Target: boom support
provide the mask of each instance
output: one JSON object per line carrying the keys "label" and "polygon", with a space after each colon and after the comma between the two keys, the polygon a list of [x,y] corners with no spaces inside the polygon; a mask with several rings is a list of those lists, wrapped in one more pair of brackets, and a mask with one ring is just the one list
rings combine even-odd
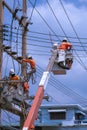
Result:
{"label": "boom support", "polygon": [[[54,65],[57,65],[57,68],[58,70],[52,73],[56,74],[54,73],[59,74],[65,74],[66,70],[67,70],[67,66],[62,66],[64,67],[58,66],[59,64],[60,63],[68,65],[68,69],[70,69],[73,61],[72,53],[69,51],[64,51],[63,49],[63,51],[65,55],[62,54],[62,52],[60,56],[59,53],[60,55],[60,50],[59,52],[56,44],[54,44],[54,47],[52,51],[52,55],[50,59],[47,67],[45,72],[43,74],[40,82],[39,85],[37,92],[32,105],[26,120],[25,121],[23,128],[23,130],[30,130],[34,128],[34,122],[37,117],[38,111],[40,107],[42,100],[44,96],[44,90],[45,90],[50,76],[50,72],[54,70],[52,69],[56,66]],[[57,64],[56,62],[57,59]]]}

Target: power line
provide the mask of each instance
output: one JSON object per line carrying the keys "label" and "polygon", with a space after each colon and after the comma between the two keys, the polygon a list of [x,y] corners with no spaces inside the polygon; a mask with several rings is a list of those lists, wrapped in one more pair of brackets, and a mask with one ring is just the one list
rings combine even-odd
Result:
{"label": "power line", "polygon": [[63,28],[55,14],[49,2],[47,1],[49,0],[46,0],[48,5],[49,5],[50,8],[58,24],[63,32],[65,36],[63,36],[67,38],[67,36]]}
{"label": "power line", "polygon": [[[84,51],[84,53],[85,51],[87,55],[87,52],[85,50],[85,49],[82,44],[75,29],[67,13],[63,4],[61,0],[59,0],[64,11],[69,21],[71,26],[72,26],[72,28],[76,35],[78,39],[81,44],[82,48],[83,46]],[[79,61],[85,70],[87,70],[87,68],[78,55],[76,51],[75,52],[76,54],[79,60]]]}
{"label": "power line", "polygon": [[35,0],[34,3],[33,7],[30,18],[29,19],[30,22],[33,15],[34,10],[36,5],[37,0]]}
{"label": "power line", "polygon": [[[29,37],[27,34],[27,39],[30,38],[39,39],[40,40],[45,40],[49,43],[50,43],[52,42],[48,40],[50,39],[45,37],[39,36],[34,35],[36,36],[34,36],[29,34]],[[10,32],[13,33],[13,37],[17,37],[18,34],[19,38],[23,37],[22,36],[22,35],[23,34],[19,33],[13,31],[7,30],[9,31],[7,32],[4,32],[5,35],[7,35],[6,37],[10,36],[8,35],[6,34],[9,32],[10,34]],[[86,45],[87,43],[87,42],[82,42],[82,44],[85,44],[82,46],[86,47],[87,47],[87,46],[83,46]],[[76,41],[72,41],[70,40],[71,43],[80,43]],[[65,36],[58,35],[59,38],[60,36],[60,38]],[[60,42],[56,39],[54,39],[52,40],[58,42],[56,41]],[[83,47],[79,45],[74,44],[76,45],[72,45],[74,46],[78,46]],[[34,34],[38,34],[38,32],[33,32]],[[72,37],[72,39],[76,39],[76,37]],[[49,36],[47,34],[44,35]],[[86,37],[85,40],[87,40]],[[33,33],[32,32],[31,32],[29,33]],[[69,36],[68,38],[70,38]],[[81,37],[80,39],[82,39]],[[44,42],[46,41],[42,41]]]}
{"label": "power line", "polygon": [[[56,33],[54,31],[47,22],[38,10],[35,8],[36,11],[45,23],[47,26],[56,37],[60,40]],[[29,0],[28,0],[32,6],[33,6],[32,2]]]}
{"label": "power line", "polygon": [[[82,44],[80,39],[79,38],[79,37],[71,21],[68,15],[64,6],[62,2],[62,0],[59,0],[64,11],[69,21],[71,26],[72,26],[72,28],[78,39],[80,43],[84,50],[85,52],[85,49]],[[86,54],[87,54],[87,53],[86,52]]]}
{"label": "power line", "polygon": [[[87,104],[87,99],[81,96],[77,93],[71,89],[66,86],[58,80],[52,76],[51,75],[50,81],[49,79],[48,86],[50,84],[52,87],[56,88],[57,91],[60,91],[64,94],[70,98],[71,98],[75,101],[79,102],[80,104],[85,105]],[[42,75],[42,72],[45,70],[42,70],[42,69],[39,65],[38,68],[40,75]]]}

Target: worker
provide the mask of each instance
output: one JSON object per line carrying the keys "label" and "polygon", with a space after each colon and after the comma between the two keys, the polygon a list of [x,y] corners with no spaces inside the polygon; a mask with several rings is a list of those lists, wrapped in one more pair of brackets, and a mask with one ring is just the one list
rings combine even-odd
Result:
{"label": "worker", "polygon": [[[15,75],[14,69],[11,69],[9,73],[10,79],[11,80],[19,80],[20,79],[18,75]],[[17,89],[17,85],[20,83],[14,82],[12,83],[10,83],[10,85],[16,87]]]}
{"label": "worker", "polygon": [[59,55],[58,60],[58,65],[64,69],[70,69],[72,64],[72,58],[70,61],[69,58],[66,58],[66,54],[69,52],[70,55],[70,51],[72,48],[72,44],[68,42],[66,38],[64,38],[62,42],[58,47],[58,57]]}
{"label": "worker", "polygon": [[28,80],[32,74],[36,72],[36,64],[33,58],[31,57],[33,56],[27,55],[25,59],[22,59],[23,62],[29,63],[30,67],[30,70],[27,70],[30,72],[27,72]]}
{"label": "worker", "polygon": [[68,51],[66,50],[71,50],[72,46],[72,44],[68,42],[66,38],[64,38],[62,42],[58,48],[59,50],[63,50]]}

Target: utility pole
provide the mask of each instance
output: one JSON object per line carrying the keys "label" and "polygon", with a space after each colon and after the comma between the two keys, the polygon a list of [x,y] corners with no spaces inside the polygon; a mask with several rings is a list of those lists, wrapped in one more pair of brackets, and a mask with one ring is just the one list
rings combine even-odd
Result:
{"label": "utility pole", "polygon": [[[26,40],[27,28],[28,27],[24,26],[22,28],[22,57],[25,57],[26,53]],[[26,0],[23,0],[23,21],[25,26],[26,24],[26,17],[27,9],[27,5]],[[21,67],[23,68],[21,68],[22,72],[22,75],[25,76],[26,76],[26,63],[23,63]],[[20,128],[22,129],[24,122],[24,116],[20,116]]]}
{"label": "utility pole", "polygon": [[[23,26],[22,31],[22,57],[25,57],[26,53],[26,35],[27,33],[26,26]],[[26,17],[27,9],[27,5],[26,0],[23,0],[23,22],[26,23]],[[25,76],[26,76],[26,63],[23,63],[22,66],[21,70],[22,68],[22,75]]]}
{"label": "utility pole", "polygon": [[[19,21],[19,22],[22,26],[22,57],[24,57],[26,53],[26,40],[27,26],[28,25],[26,19],[27,4],[26,1],[28,0],[22,0],[23,8],[23,14],[22,18],[20,18],[16,15],[15,14],[15,19]],[[0,32],[2,32],[1,28],[2,30],[1,25],[3,25],[3,9],[2,5],[4,5],[9,11],[13,16],[15,13],[9,6],[5,1],[1,0],[0,1]],[[0,33],[1,38],[0,39],[0,80],[2,76],[2,55],[3,51],[2,53],[3,38],[2,40],[3,36],[2,37],[3,33]],[[21,65],[23,66],[21,67],[22,69],[22,75],[25,76],[26,76],[26,64],[25,63]],[[20,116],[20,127],[22,128],[24,121],[24,116]]]}
{"label": "utility pole", "polygon": [[[2,32],[3,26],[2,27],[3,23],[3,7],[5,6],[15,19],[19,21],[19,23],[22,27],[22,57],[25,57],[26,53],[26,42],[27,28],[28,24],[32,24],[33,23],[29,23],[26,18],[27,18],[27,14],[26,16],[27,10],[27,0],[22,0],[23,8],[23,14],[21,18],[18,17],[16,13],[15,15],[15,11],[11,9],[11,8],[4,0],[0,0],[0,79],[2,79],[2,60],[3,50],[2,52],[3,48],[2,50],[3,46],[3,30]],[[21,68],[21,72],[23,76],[26,76],[26,64],[21,62],[22,64]],[[22,115],[24,114],[20,115],[20,128],[24,127],[23,126],[24,120],[24,115]],[[15,56],[11,55],[10,54],[8,50],[7,53],[8,54],[13,58],[17,60],[19,62],[16,58]],[[6,107],[5,109],[8,111]],[[13,111],[13,108],[12,109]]]}

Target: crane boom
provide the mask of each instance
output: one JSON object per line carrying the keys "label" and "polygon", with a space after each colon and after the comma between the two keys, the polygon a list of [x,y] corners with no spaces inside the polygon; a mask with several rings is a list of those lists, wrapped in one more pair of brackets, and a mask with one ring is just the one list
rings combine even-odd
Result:
{"label": "crane boom", "polygon": [[[61,54],[57,47],[57,44],[54,44],[53,46],[52,55],[50,59],[47,67],[45,72],[43,74],[40,82],[39,85],[37,92],[32,105],[29,112],[27,117],[24,123],[23,130],[30,130],[34,128],[34,122],[37,117],[39,108],[40,108],[40,106],[44,96],[44,92],[46,88],[50,75],[50,72],[54,70],[52,70],[55,66],[56,64],[57,66],[58,71],[56,71],[56,74],[65,74],[66,70],[68,69],[68,70],[70,69],[73,62],[73,56],[71,52],[67,50],[68,51],[62,50],[61,49]],[[59,64],[60,63],[64,66],[59,66]],[[60,71],[62,67],[63,71]],[[68,68],[67,66],[68,64]],[[62,55],[59,55],[60,54]]]}
{"label": "crane boom", "polygon": [[57,56],[57,50],[53,50],[52,55],[50,59],[47,67],[45,72],[43,74],[40,82],[39,85],[37,92],[32,105],[28,114],[27,118],[24,123],[23,130],[31,130],[34,126],[34,122],[37,117],[38,111],[44,96],[44,91],[46,88],[46,86],[48,82],[50,75],[50,73],[54,64],[56,56]]}

